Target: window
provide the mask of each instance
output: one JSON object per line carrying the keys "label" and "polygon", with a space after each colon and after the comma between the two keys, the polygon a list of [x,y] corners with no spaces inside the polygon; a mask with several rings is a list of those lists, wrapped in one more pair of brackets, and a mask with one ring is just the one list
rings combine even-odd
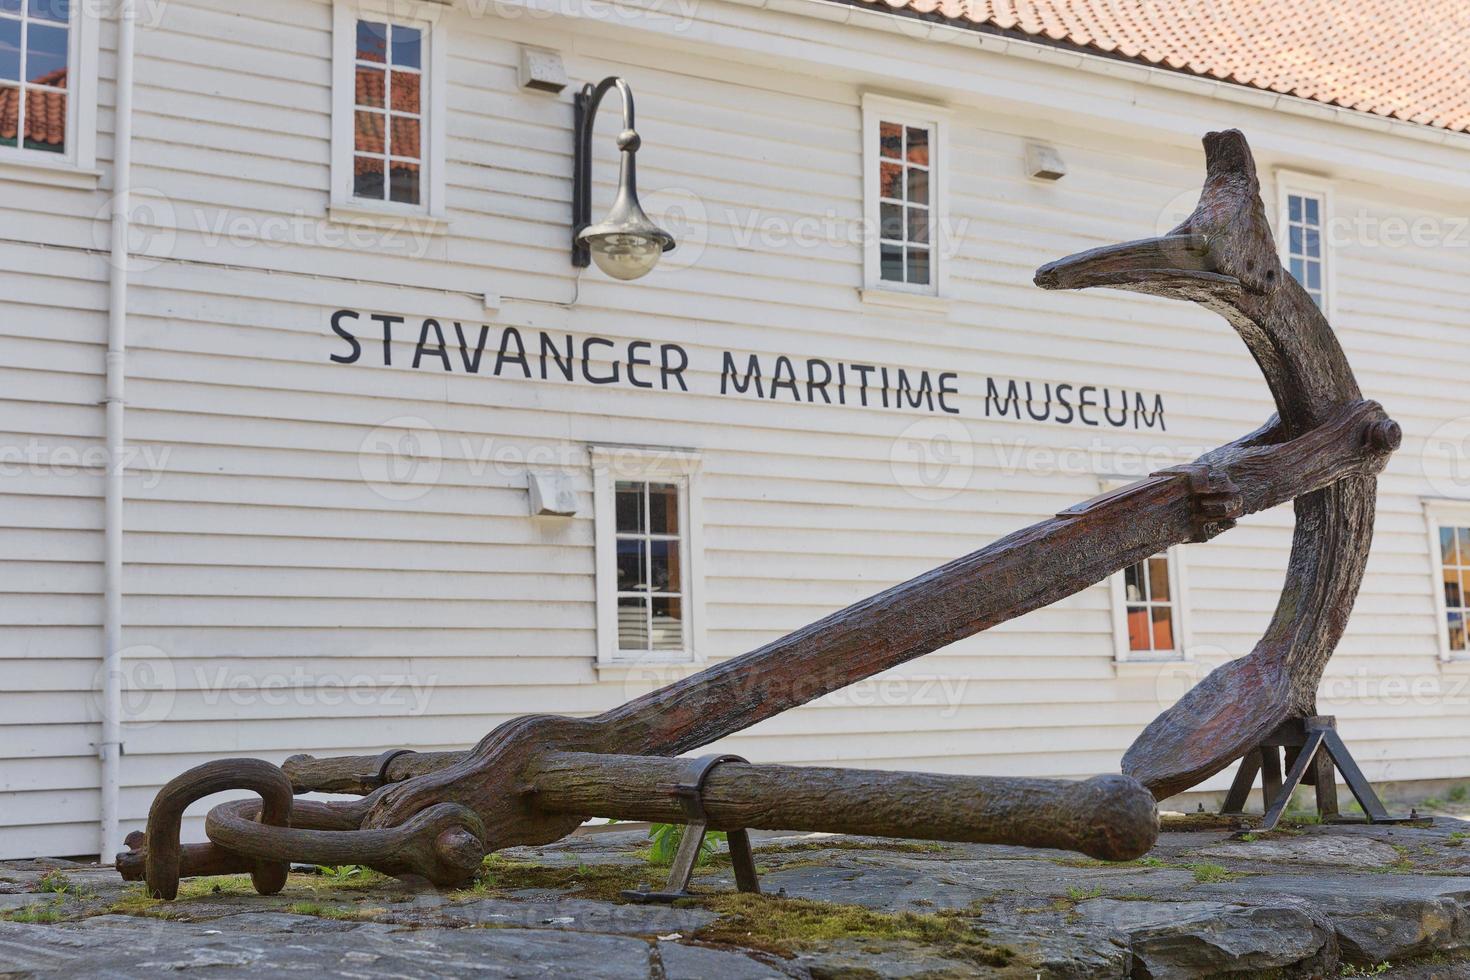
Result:
{"label": "window", "polygon": [[0,161],[92,168],[95,164],[95,127],[97,16],[75,0],[0,0]]}
{"label": "window", "polygon": [[592,448],[596,530],[599,663],[687,662],[696,659],[699,612],[696,602],[703,587],[696,566],[700,560],[700,506],[697,493],[698,456],[683,450],[634,449],[619,447]]}
{"label": "window", "polygon": [[1181,551],[1176,548],[1133,565],[1113,577],[1116,660],[1121,661],[1153,661],[1186,659],[1187,644],[1183,631],[1182,614],[1184,606],[1180,570],[1182,564]]}
{"label": "window", "polygon": [[943,251],[947,243],[945,234],[947,161],[942,111],[934,107],[868,95],[863,98],[864,126],[865,210],[867,230],[865,237],[865,300],[868,292],[902,293],[932,297],[943,296],[946,276]]}
{"label": "window", "polygon": [[353,197],[376,202],[387,201],[412,205],[420,204],[425,135],[423,123],[422,77],[423,32],[420,28],[358,19],[356,31]]}
{"label": "window", "polygon": [[1440,655],[1443,660],[1470,659],[1470,642],[1467,638],[1467,630],[1470,626],[1470,507],[1448,505],[1432,506],[1428,510],[1432,553],[1439,581],[1436,587],[1436,604],[1439,610]]}
{"label": "window", "polygon": [[1328,310],[1329,292],[1328,284],[1329,268],[1328,245],[1329,197],[1327,189],[1297,175],[1282,173],[1280,177],[1281,212],[1278,225],[1283,264],[1324,313]]}
{"label": "window", "polygon": [[334,72],[333,211],[352,217],[367,214],[443,216],[444,40],[435,20],[404,18],[399,13],[377,15],[370,3],[337,3]]}

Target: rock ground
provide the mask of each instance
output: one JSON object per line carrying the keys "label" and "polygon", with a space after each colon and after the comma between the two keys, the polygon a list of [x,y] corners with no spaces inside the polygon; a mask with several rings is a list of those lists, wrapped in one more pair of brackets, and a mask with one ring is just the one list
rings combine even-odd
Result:
{"label": "rock ground", "polygon": [[1470,823],[1441,816],[1433,827],[1304,826],[1267,836],[1204,828],[1166,833],[1142,861],[1109,865],[1066,853],[1002,846],[933,844],[833,837],[767,836],[756,845],[765,898],[733,897],[730,865],[720,858],[701,870],[696,887],[708,896],[672,907],[624,902],[617,891],[644,881],[660,886],[662,871],[645,863],[641,833],[589,834],[546,847],[514,849],[493,858],[475,888],[454,892],[417,889],[367,872],[344,877],[296,872],[280,896],[256,896],[244,876],[188,881],[176,903],[154,903],[108,868],[56,860],[0,863],[0,977],[313,974],[346,977],[525,977],[688,978],[971,977],[1119,978],[1376,976],[1417,979],[1470,977]]}

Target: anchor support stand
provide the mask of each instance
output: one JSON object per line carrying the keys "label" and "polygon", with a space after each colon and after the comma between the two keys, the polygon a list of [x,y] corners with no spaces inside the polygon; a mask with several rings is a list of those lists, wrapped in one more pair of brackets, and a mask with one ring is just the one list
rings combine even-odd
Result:
{"label": "anchor support stand", "polygon": [[[1338,734],[1334,716],[1317,716],[1288,721],[1256,748],[1245,754],[1223,805],[1220,816],[1244,816],[1246,801],[1259,773],[1265,810],[1259,830],[1270,831],[1279,823],[1292,796],[1300,784],[1315,786],[1317,811],[1324,823],[1352,823],[1397,824],[1424,821],[1416,813],[1406,817],[1391,817]],[[1342,816],[1339,811],[1335,773],[1339,772],[1364,812],[1364,819]],[[1286,771],[1283,776],[1283,749]]]}
{"label": "anchor support stand", "polygon": [[[688,760],[671,792],[681,803],[688,817],[686,828],[673,860],[668,883],[664,891],[626,890],[620,893],[625,899],[645,903],[661,902],[668,903],[692,896],[688,889],[708,830],[709,820],[703,804],[703,785],[711,770],[725,762],[746,762],[745,758],[730,754],[714,754]],[[742,828],[727,830],[727,839],[738,891],[759,894],[760,889],[747,830]]]}

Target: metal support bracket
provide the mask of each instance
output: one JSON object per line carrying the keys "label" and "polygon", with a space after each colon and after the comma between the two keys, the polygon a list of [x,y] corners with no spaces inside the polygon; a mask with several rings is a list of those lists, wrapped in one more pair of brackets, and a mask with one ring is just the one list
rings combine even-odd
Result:
{"label": "metal support bracket", "polygon": [[[1317,811],[1323,823],[1359,823],[1388,824],[1423,823],[1431,820],[1413,812],[1408,816],[1391,817],[1336,730],[1336,721],[1334,716],[1318,716],[1291,720],[1244,756],[1221,810],[1221,816],[1244,816],[1244,807],[1259,773],[1265,810],[1259,830],[1270,831],[1278,825],[1298,785],[1315,786]],[[1339,811],[1335,773],[1340,772],[1364,813],[1364,818],[1343,816]],[[1286,771],[1283,777],[1283,751]]]}
{"label": "metal support bracket", "polygon": [[[640,903],[671,902],[693,895],[688,889],[708,830],[708,819],[703,803],[703,786],[710,772],[724,762],[748,762],[744,758],[731,754],[713,754],[687,760],[677,782],[668,788],[670,794],[679,800],[688,818],[685,831],[672,863],[669,880],[664,891],[626,890],[620,893],[623,898]],[[738,891],[759,894],[760,890],[748,834],[745,829],[729,829],[726,834]]]}
{"label": "metal support bracket", "polygon": [[1168,477],[1187,480],[1194,515],[1195,543],[1205,542],[1233,527],[1244,512],[1243,498],[1238,488],[1225,471],[1200,463],[1192,463],[1165,469],[1150,475],[1154,477]]}

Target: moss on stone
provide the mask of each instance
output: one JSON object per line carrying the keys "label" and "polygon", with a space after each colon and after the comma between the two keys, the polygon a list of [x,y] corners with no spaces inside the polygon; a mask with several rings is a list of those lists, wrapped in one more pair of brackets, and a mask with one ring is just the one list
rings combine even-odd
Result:
{"label": "moss on stone", "polygon": [[705,907],[719,914],[719,919],[695,932],[698,940],[761,949],[789,957],[814,944],[849,939],[919,942],[936,948],[943,955],[980,965],[1003,966],[1014,960],[1013,950],[987,941],[987,933],[966,913],[947,911],[932,913],[901,912],[883,913],[859,906],[776,896],[730,893],[693,898],[678,904]]}

